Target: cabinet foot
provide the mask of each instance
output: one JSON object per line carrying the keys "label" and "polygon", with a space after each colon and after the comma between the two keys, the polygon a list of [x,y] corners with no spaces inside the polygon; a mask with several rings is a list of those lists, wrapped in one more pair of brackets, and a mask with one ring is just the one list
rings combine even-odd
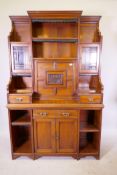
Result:
{"label": "cabinet foot", "polygon": [[96,155],[95,157],[98,161],[100,159],[100,155]]}
{"label": "cabinet foot", "polygon": [[12,155],[12,160],[14,160],[18,158],[19,157],[21,156]]}
{"label": "cabinet foot", "polygon": [[78,158],[78,156],[77,155],[73,155],[72,157],[77,160]]}

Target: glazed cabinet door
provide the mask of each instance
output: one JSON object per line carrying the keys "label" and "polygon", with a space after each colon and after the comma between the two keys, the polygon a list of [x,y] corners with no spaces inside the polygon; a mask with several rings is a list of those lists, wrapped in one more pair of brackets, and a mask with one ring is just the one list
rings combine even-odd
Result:
{"label": "glazed cabinet door", "polygon": [[80,47],[80,73],[98,73],[99,61],[99,45],[97,44],[81,44]]}
{"label": "glazed cabinet door", "polygon": [[11,42],[10,44],[11,48],[10,46],[11,50],[11,57],[12,73],[15,74],[31,74],[31,53],[29,44],[24,42]]}
{"label": "glazed cabinet door", "polygon": [[34,119],[34,132],[35,148],[35,152],[38,153],[51,153],[55,152],[55,120],[53,119],[39,119],[38,117]]}
{"label": "glazed cabinet door", "polygon": [[56,134],[57,148],[57,152],[62,153],[76,153],[77,151],[78,130],[77,119],[57,119],[56,122]]}

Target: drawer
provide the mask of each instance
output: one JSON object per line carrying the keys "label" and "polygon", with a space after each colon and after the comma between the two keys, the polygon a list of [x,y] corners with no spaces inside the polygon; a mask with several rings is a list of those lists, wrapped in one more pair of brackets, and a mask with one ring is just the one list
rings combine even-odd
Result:
{"label": "drawer", "polygon": [[79,111],[75,110],[62,110],[58,111],[58,113],[59,117],[63,117],[61,118],[66,117],[68,118],[73,117],[77,117],[79,115]]}
{"label": "drawer", "polygon": [[80,103],[101,103],[101,98],[102,100],[101,95],[83,95],[81,96],[80,97]]}
{"label": "drawer", "polygon": [[57,111],[55,110],[45,110],[47,109],[43,110],[37,110],[39,109],[35,110],[37,109],[33,110],[34,117],[35,116],[41,118],[56,118],[54,117],[58,116]]}
{"label": "drawer", "polygon": [[19,103],[17,104],[27,103],[31,103],[32,100],[32,96],[30,95],[14,94],[10,94],[8,97],[9,104],[10,103],[15,103],[13,104]]}
{"label": "drawer", "polygon": [[64,118],[77,117],[78,115],[78,111],[74,110],[45,110],[47,109],[43,110],[37,110],[39,109],[35,110],[37,109],[33,110],[33,115],[37,118],[62,118],[66,117]]}

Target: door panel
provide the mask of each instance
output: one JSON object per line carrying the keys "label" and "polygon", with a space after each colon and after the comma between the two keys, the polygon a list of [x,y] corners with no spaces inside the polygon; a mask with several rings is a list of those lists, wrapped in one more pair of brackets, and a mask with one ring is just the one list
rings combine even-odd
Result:
{"label": "door panel", "polygon": [[[44,96],[52,98],[52,96],[62,96],[60,97],[68,96],[72,96],[75,91],[76,85],[77,84],[76,79],[76,62],[74,61],[52,61],[48,62],[48,61],[43,62],[41,61],[35,60],[35,80],[34,87],[35,91],[39,93],[40,94],[40,98],[43,98]],[[47,83],[50,82],[52,83]]]}
{"label": "door panel", "polygon": [[35,142],[35,151],[38,153],[50,153],[55,152],[56,149],[54,148],[56,147],[55,144],[55,120],[51,119],[34,119],[34,126]]}
{"label": "door panel", "polygon": [[80,47],[80,73],[98,73],[99,57],[99,45],[97,44],[81,44]]}
{"label": "door panel", "polygon": [[77,119],[57,119],[56,122],[56,131],[57,135],[56,133],[57,147],[57,152],[62,153],[76,153],[77,151],[77,140],[78,130]]}

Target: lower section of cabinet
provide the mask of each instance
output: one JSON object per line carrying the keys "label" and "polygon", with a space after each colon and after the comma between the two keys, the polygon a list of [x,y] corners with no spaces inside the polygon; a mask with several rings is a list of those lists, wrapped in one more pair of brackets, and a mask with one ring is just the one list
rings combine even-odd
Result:
{"label": "lower section of cabinet", "polygon": [[41,111],[40,109],[26,109],[24,110],[9,110],[9,114],[10,132],[11,138],[12,158],[14,159],[20,156],[27,156],[33,159],[43,156],[71,156],[77,159],[87,156],[93,156],[97,159],[99,159],[100,151],[101,124],[102,113],[102,109],[93,109],[71,110],[67,109],[63,110],[58,110],[46,109]]}
{"label": "lower section of cabinet", "polygon": [[38,153],[42,154],[43,153],[77,153],[77,144],[78,136],[77,138],[78,130],[77,128],[78,124],[78,120],[76,119],[37,119],[34,121],[34,125],[35,145],[35,152]]}

